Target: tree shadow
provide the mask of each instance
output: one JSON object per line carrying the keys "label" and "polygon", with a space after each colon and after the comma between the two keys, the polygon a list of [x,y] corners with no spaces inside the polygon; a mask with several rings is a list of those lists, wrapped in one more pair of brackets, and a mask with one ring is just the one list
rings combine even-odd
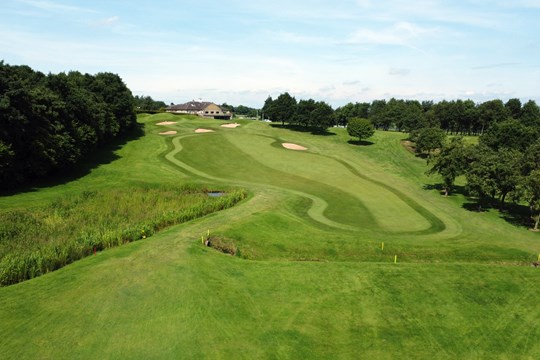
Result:
{"label": "tree shadow", "polygon": [[94,149],[90,151],[86,157],[69,168],[62,168],[54,169],[47,177],[31,179],[25,183],[13,188],[0,190],[0,196],[11,196],[24,193],[34,192],[42,188],[52,187],[69,183],[87,175],[94,169],[102,165],[109,164],[121,158],[116,152],[129,142],[139,139],[144,135],[144,125],[138,123],[131,131],[115,139],[111,143],[104,145],[99,145]]}
{"label": "tree shadow", "polygon": [[347,142],[352,145],[363,146],[369,146],[374,145],[374,143],[370,141],[362,140],[348,140]]}
{"label": "tree shadow", "polygon": [[532,227],[532,223],[530,210],[527,206],[518,204],[514,204],[510,203],[511,204],[506,204],[504,210],[500,210],[500,217],[509,223],[517,226],[524,227],[522,226],[528,227]]}
{"label": "tree shadow", "polygon": [[274,128],[278,128],[285,129],[298,132],[309,133],[320,136],[335,136],[336,134],[332,132],[328,131],[328,129],[323,129],[305,126],[291,124],[287,124],[283,125],[278,123],[271,123],[270,126]]}
{"label": "tree shadow", "polygon": [[462,207],[466,210],[471,212],[475,212],[479,213],[486,212],[493,208],[492,204],[489,203],[481,204],[477,201],[476,201],[469,199],[469,201],[463,204]]}
{"label": "tree shadow", "polygon": [[[459,185],[454,185],[451,189],[448,195],[448,197],[450,197],[460,195],[465,197],[469,196],[468,195],[466,191],[465,186]],[[444,192],[444,187],[442,183],[435,183],[431,184],[424,184],[423,189],[426,190],[436,190],[440,192],[442,195]]]}

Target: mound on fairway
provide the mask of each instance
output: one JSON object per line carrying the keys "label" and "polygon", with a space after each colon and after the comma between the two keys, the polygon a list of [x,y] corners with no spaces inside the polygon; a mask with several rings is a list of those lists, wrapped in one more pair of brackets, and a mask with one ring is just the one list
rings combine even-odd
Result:
{"label": "mound on fairway", "polygon": [[293,150],[298,150],[303,151],[307,150],[307,148],[303,146],[291,143],[282,143],[282,146],[285,148]]}
{"label": "mound on fairway", "polygon": [[195,133],[205,133],[214,132],[214,130],[207,129],[201,128],[199,128],[195,130]]}
{"label": "mound on fairway", "polygon": [[163,126],[166,125],[170,125],[175,124],[178,122],[168,121],[164,121],[156,124],[157,125]]}
{"label": "mound on fairway", "polygon": [[238,124],[239,123],[227,123],[229,124],[225,124],[221,125],[221,127],[230,128],[235,128],[242,125]]}
{"label": "mound on fairway", "polygon": [[161,132],[158,134],[163,135],[172,135],[177,134],[177,131],[167,131],[165,132]]}

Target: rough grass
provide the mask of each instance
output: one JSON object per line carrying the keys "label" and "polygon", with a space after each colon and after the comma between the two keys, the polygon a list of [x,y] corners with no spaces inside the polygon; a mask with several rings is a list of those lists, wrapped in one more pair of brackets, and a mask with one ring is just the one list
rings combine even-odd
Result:
{"label": "rough grass", "polygon": [[0,213],[0,285],[7,285],[33,278],[59,268],[94,252],[152,236],[156,232],[167,226],[188,221],[231,206],[244,198],[246,194],[241,190],[230,189],[220,197],[210,197],[204,187],[188,185],[176,188],[149,188],[137,187],[91,191],[84,191],[80,194],[61,197],[50,204],[36,208],[11,210]]}
{"label": "rough grass", "polygon": [[[325,137],[244,120],[238,129],[223,129],[217,121],[161,114],[139,118],[146,124],[146,136],[118,150],[118,159],[92,171],[88,176],[66,184],[0,199],[4,208],[47,202],[61,194],[79,194],[85,189],[102,189],[103,183],[164,185],[197,182],[210,187],[236,186],[248,189],[254,195],[240,205],[199,220],[173,227],[150,238],[92,256],[50,274],[0,290],[0,347],[5,358],[332,358],[413,358],[417,359],[536,358],[540,357],[540,308],[538,302],[540,271],[528,266],[540,253],[540,237],[499,217],[496,212],[475,213],[464,209],[467,199],[458,194],[445,199],[433,189],[439,179],[425,176],[425,163],[399,145],[405,134],[377,131],[370,145],[349,144],[343,129],[334,129]],[[236,257],[201,244],[209,231],[227,249],[235,249]],[[283,142],[299,143],[309,148],[308,152],[294,152],[275,145]],[[166,119],[179,122],[167,127],[153,125]],[[196,135],[195,129],[203,126],[216,132]],[[170,138],[157,134],[165,129],[179,132]]]}

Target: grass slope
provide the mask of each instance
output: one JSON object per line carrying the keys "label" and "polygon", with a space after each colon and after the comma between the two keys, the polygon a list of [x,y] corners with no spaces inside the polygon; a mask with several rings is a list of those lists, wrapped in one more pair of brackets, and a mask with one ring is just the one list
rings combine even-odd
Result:
{"label": "grass slope", "polygon": [[[425,165],[401,147],[402,134],[377,132],[370,146],[350,145],[343,130],[332,130],[336,135],[316,136],[247,121],[235,129],[221,128],[222,122],[161,114],[139,118],[146,124],[147,135],[117,151],[118,159],[73,182],[0,199],[0,207],[15,208],[108,184],[176,184],[195,181],[203,184],[243,186],[252,192],[251,198],[236,207],[172,228],[149,239],[97,254],[42,277],[0,289],[0,347],[4,358],[392,358],[537,358],[540,354],[540,308],[537,300],[540,272],[526,265],[537,258],[540,248],[539,236],[505,221],[495,212],[478,214],[461,208],[467,199],[457,196],[446,199],[427,189],[437,181],[424,175]],[[235,258],[200,245],[200,237],[209,230],[234,242],[241,254]],[[308,148],[307,153],[283,149],[280,142],[298,143]],[[214,133],[194,134],[198,127],[213,129]],[[165,137],[157,133],[175,129],[179,134]],[[169,126],[154,125],[165,120],[178,121]],[[394,255],[398,255],[398,264],[393,264]]]}

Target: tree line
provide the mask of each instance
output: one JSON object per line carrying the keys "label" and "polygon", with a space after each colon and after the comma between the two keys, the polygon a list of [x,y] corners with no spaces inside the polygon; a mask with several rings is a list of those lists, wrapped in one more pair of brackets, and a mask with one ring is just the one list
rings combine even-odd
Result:
{"label": "tree line", "polygon": [[70,168],[94,149],[109,142],[134,128],[136,124],[136,119],[132,94],[118,75],[110,73],[99,73],[95,75],[83,74],[76,71],[46,75],[27,66],[12,66],[0,61],[0,188],[7,189],[49,174],[56,170]]}
{"label": "tree line", "polygon": [[[506,102],[496,99],[477,104],[471,100],[457,100],[441,102],[393,99],[351,103],[333,110],[328,104],[310,99],[298,101],[288,93],[283,93],[275,99],[267,98],[262,109],[263,117],[284,124],[295,125],[323,130],[335,125],[346,126],[349,134],[362,140],[373,133],[371,126],[381,130],[392,129],[409,133],[409,138],[414,144],[416,152],[427,156],[429,166],[428,174],[438,174],[442,177],[444,193],[447,197],[454,187],[455,179],[463,175],[466,181],[465,191],[471,198],[476,199],[479,211],[492,205],[507,212],[506,206],[509,201],[528,205],[534,223],[533,228],[538,231],[540,220],[540,109],[534,100],[530,100],[523,104],[519,99],[513,98]],[[478,145],[468,145],[461,135],[479,135]]]}
{"label": "tree line", "polygon": [[457,177],[464,176],[466,180],[465,189],[469,196],[474,197],[477,201],[478,210],[491,206],[496,206],[502,211],[507,211],[506,206],[509,199],[516,203],[525,202],[529,207],[531,217],[534,223],[533,230],[538,230],[540,219],[540,124],[535,124],[510,118],[491,125],[485,133],[479,137],[479,143],[475,145],[467,145],[461,136],[454,137],[449,141],[443,139],[442,144],[428,160],[430,165],[429,174],[439,174],[442,178],[445,195],[449,194],[453,188]]}
{"label": "tree line", "polygon": [[264,117],[272,121],[315,128],[323,130],[335,125],[347,126],[351,118],[368,118],[377,129],[385,130],[394,129],[400,131],[409,132],[426,128],[439,128],[451,134],[472,135],[481,135],[494,124],[512,118],[524,124],[533,126],[540,122],[540,109],[534,100],[530,100],[523,105],[519,99],[510,99],[505,103],[499,99],[491,100],[478,104],[470,100],[456,100],[439,102],[395,99],[385,100],[375,100],[370,103],[366,102],[349,103],[334,110],[331,106],[324,102],[311,99],[298,101],[287,92],[281,94],[274,100],[270,95],[266,100],[261,110]]}
{"label": "tree line", "polygon": [[141,95],[141,96],[136,95],[133,100],[134,102],[135,111],[138,113],[153,113],[164,112],[167,106],[165,102],[161,101],[155,100],[150,96]]}

